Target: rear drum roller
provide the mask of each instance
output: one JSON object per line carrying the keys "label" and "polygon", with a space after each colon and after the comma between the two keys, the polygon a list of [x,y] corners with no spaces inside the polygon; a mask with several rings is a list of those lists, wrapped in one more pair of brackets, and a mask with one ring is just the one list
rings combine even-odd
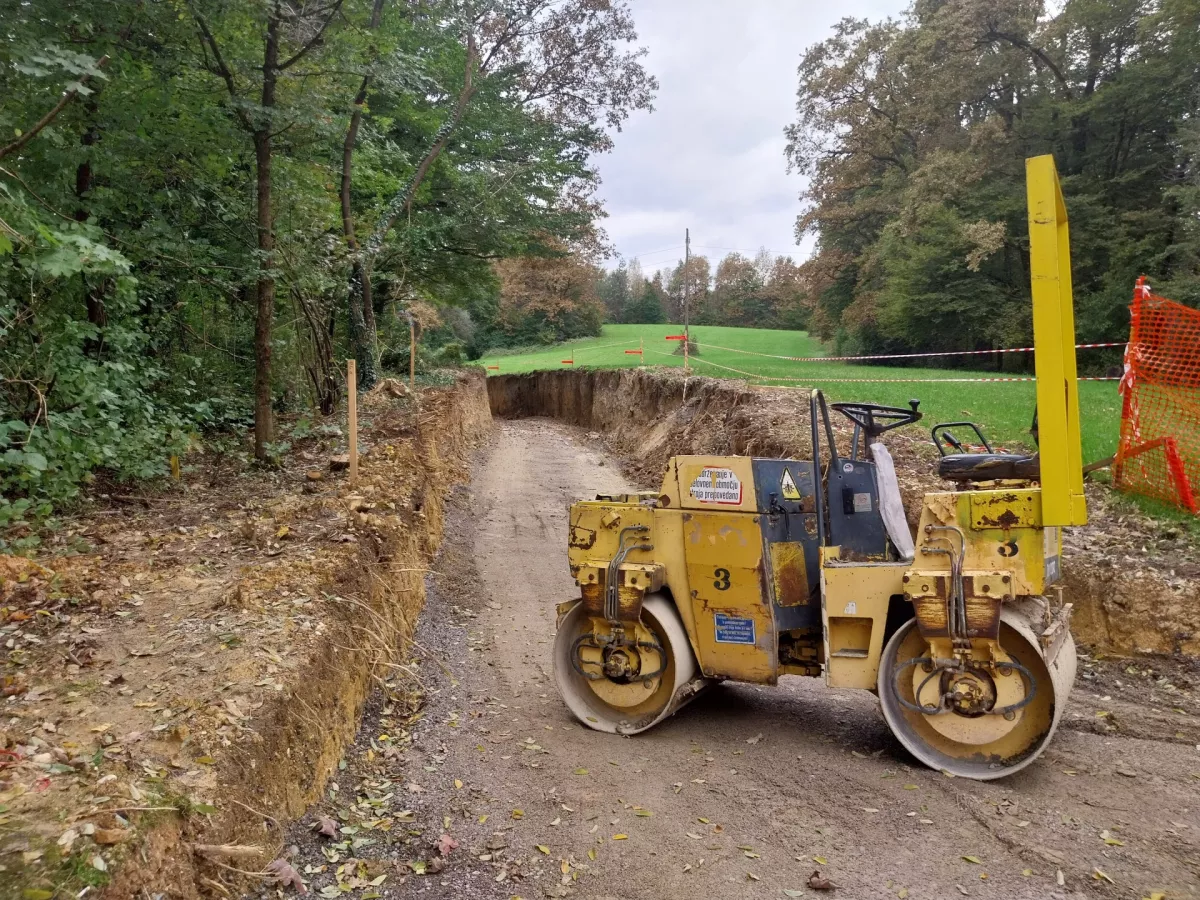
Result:
{"label": "rear drum roller", "polygon": [[[638,671],[647,674],[648,678],[609,677],[600,662],[578,665],[577,645],[590,634],[594,623],[579,603],[563,617],[556,634],[554,649],[554,673],[559,692],[569,709],[583,724],[600,731],[622,734],[637,734],[660,722],[698,694],[709,682],[697,677],[697,665],[682,622],[673,604],[662,594],[651,594],[644,599],[641,618],[644,644],[654,644],[663,648],[663,653],[645,648],[625,654],[616,665],[623,666],[627,656],[639,655],[641,667]],[[588,655],[600,660],[600,652],[588,646]]]}
{"label": "rear drum roller", "polygon": [[[879,676],[879,695],[884,718],[896,738],[922,763],[957,776],[983,780],[1002,778],[1027,766],[1045,749],[1059,724],[1076,673],[1076,653],[1073,639],[1068,633],[1053,663],[1047,666],[1030,619],[1018,609],[1006,607],[1001,612],[1000,644],[1011,665],[997,665],[994,677],[981,670],[969,670],[965,676],[950,671],[939,674],[916,660],[928,657],[928,647],[913,618],[904,624],[890,639],[882,654]],[[963,698],[963,704],[1008,711],[1007,715],[980,711],[925,713],[912,707],[935,707],[942,693],[948,691]]]}

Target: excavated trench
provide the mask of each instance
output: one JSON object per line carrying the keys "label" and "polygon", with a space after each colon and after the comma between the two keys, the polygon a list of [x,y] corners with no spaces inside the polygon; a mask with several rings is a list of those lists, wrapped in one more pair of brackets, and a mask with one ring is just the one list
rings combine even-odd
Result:
{"label": "excavated trench", "polygon": [[[492,376],[487,383],[491,412],[498,418],[548,417],[596,431],[626,462],[631,476],[642,488],[657,487],[669,457],[679,454],[720,454],[810,458],[809,393],[803,390],[750,386],[734,381],[633,370],[580,370]],[[1106,487],[1089,484],[1089,498],[1093,511],[1091,528],[1077,529],[1066,540],[1064,595],[1075,604],[1074,634],[1095,652],[1115,655],[1158,654],[1200,657],[1200,567],[1187,561],[1186,549],[1149,558],[1144,550],[1159,523],[1110,512]],[[914,426],[889,433],[886,440],[895,460],[906,508],[915,517],[922,493],[947,487],[933,475],[936,452],[923,429]],[[1118,537],[1101,548],[1090,536],[1099,531]],[[849,429],[838,428],[839,439],[849,440]]]}

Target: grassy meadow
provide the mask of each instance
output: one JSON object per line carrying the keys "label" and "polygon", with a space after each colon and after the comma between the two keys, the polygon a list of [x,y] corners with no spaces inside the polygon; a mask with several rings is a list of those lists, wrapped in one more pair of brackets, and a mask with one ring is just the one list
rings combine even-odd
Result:
{"label": "grassy meadow", "polygon": [[[930,379],[994,377],[1005,373],[873,365],[839,362],[796,362],[752,356],[738,351],[805,357],[826,355],[824,346],[804,332],[708,326],[693,326],[692,340],[699,344],[699,358],[693,358],[693,372],[707,376],[741,378],[756,384],[821,388],[830,400],[856,400],[905,407],[909,398],[920,398],[925,424],[959,420],[977,421],[993,444],[1032,446],[1029,430],[1035,402],[1035,382],[939,383],[844,383],[836,379]],[[575,367],[683,366],[683,357],[673,355],[678,343],[664,340],[667,335],[681,333],[679,325],[606,325],[601,336],[522,351],[507,351],[481,359],[479,364],[499,367],[499,374],[566,368],[561,360],[573,358]],[[1119,431],[1120,403],[1116,382],[1080,382],[1083,457],[1086,463],[1115,453]],[[637,349],[641,340],[645,357],[624,354],[625,349]],[[765,377],[749,380],[732,369]]]}

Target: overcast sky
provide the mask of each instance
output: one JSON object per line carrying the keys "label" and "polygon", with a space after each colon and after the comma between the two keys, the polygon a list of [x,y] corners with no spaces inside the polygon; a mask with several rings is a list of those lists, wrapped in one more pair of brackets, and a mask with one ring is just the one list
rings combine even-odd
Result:
{"label": "overcast sky", "polygon": [[909,2],[899,0],[631,0],[641,45],[650,50],[644,64],[661,82],[652,113],[636,113],[616,137],[616,150],[597,159],[603,181],[600,191],[609,215],[603,224],[618,253],[628,259],[639,258],[647,274],[681,259],[685,227],[691,227],[693,253],[707,255],[714,265],[731,247],[752,254],[760,247],[800,259],[809,254],[811,241],[798,248],[793,237],[803,179],[786,171],[784,126],[793,120],[799,58],[806,47],[829,36],[832,24],[846,16],[876,20],[897,15]]}

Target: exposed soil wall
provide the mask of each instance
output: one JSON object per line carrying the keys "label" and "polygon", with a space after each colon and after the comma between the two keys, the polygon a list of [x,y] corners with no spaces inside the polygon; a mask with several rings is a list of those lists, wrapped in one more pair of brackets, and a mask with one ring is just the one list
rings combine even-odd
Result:
{"label": "exposed soil wall", "polygon": [[[342,471],[327,472],[329,443],[299,448],[280,471],[257,473],[196,465],[190,481],[165,495],[136,497],[146,508],[102,510],[73,524],[96,548],[88,555],[46,556],[56,579],[46,590],[0,577],[0,620],[16,641],[48,617],[20,611],[54,605],[58,594],[81,598],[71,615],[58,615],[58,632],[42,632],[27,657],[10,657],[5,683],[9,717],[0,730],[0,801],[0,899],[40,896],[83,872],[106,898],[232,896],[241,890],[236,870],[259,871],[280,853],[287,827],[318,797],[354,734],[373,682],[403,658],[425,598],[425,576],[442,537],[444,501],[454,485],[467,479],[469,453],[492,427],[483,374],[470,372],[446,387],[423,389],[415,399],[394,383],[361,398],[359,444],[365,448],[355,486]],[[61,651],[32,656],[39,647],[72,647],[65,672]],[[196,847],[240,845],[232,857]],[[90,864],[103,853],[105,873]],[[91,693],[78,703],[81,684]]]}
{"label": "exposed soil wall", "polygon": [[[657,487],[667,460],[675,454],[727,454],[810,458],[808,391],[781,388],[751,387],[739,382],[635,370],[578,370],[494,376],[487,381],[492,414],[506,418],[544,416],[559,419],[602,433],[608,443],[630,461],[631,472],[643,487]],[[1100,652],[1125,655],[1138,653],[1200,655],[1200,567],[1196,548],[1161,540],[1161,524],[1149,518],[1114,509],[1108,490],[1100,485],[1088,485],[1091,524],[1066,538],[1065,596],[1075,604],[1074,632],[1078,640]],[[915,427],[889,433],[885,440],[894,457],[907,510],[914,516],[923,491],[947,489],[934,475],[936,453],[923,430]],[[840,440],[848,440],[848,431],[835,421]]]}
{"label": "exposed soil wall", "polygon": [[199,844],[250,844],[264,847],[266,861],[278,854],[281,831],[320,796],[327,778],[356,732],[360,714],[375,678],[404,655],[425,599],[425,575],[442,538],[444,501],[455,484],[467,479],[467,457],[492,426],[482,377],[471,374],[449,389],[424,395],[409,454],[400,442],[374,448],[360,466],[360,485],[338,503],[355,550],[321,591],[329,599],[322,637],[312,644],[299,678],[291,680],[286,690],[253,714],[254,739],[240,743],[221,764],[214,799],[217,815],[164,822],[144,845],[153,857],[149,866],[124,865],[104,895],[111,898],[142,896],[144,891],[172,896],[212,894],[206,887],[224,873],[202,856],[180,852],[183,842]]}

